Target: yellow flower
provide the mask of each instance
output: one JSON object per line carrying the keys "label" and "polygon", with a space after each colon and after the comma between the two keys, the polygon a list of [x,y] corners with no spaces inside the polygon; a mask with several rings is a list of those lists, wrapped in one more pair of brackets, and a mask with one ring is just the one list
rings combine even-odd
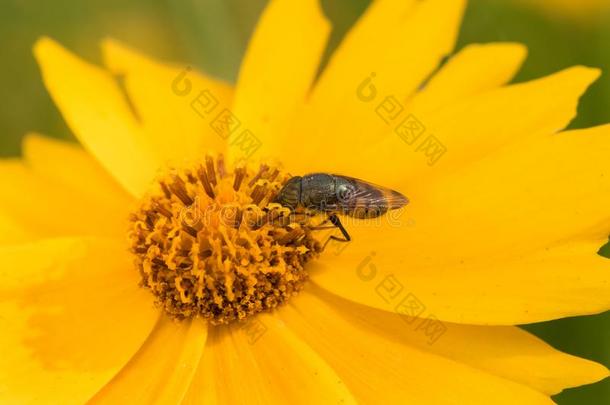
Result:
{"label": "yellow flower", "polygon": [[[34,48],[47,89],[84,149],[36,135],[26,136],[23,159],[1,161],[0,223],[2,227],[0,286],[1,324],[0,402],[92,403],[319,403],[551,403],[549,396],[568,388],[597,381],[609,375],[606,367],[561,353],[514,325],[604,311],[610,307],[609,262],[595,253],[608,235],[610,126],[559,133],[576,115],[578,99],[600,72],[580,66],[528,83],[508,84],[526,56],[520,44],[500,43],[467,46],[437,70],[442,58],[453,49],[465,5],[463,0],[376,1],[350,32],[318,78],[317,73],[330,28],[315,0],[273,0],[264,12],[244,60],[235,88],[181,66],[163,65],[111,40],[103,41],[104,69],[84,62],[50,39],[41,39]],[[346,223],[352,243],[331,245],[312,261],[306,245],[278,247],[273,232],[237,231],[217,224],[194,230],[216,234],[185,245],[170,244],[192,231],[174,227],[192,218],[188,199],[208,192],[197,185],[217,181],[212,191],[218,204],[221,197],[248,198],[224,188],[244,157],[293,173],[328,172],[363,178],[405,193],[412,201],[401,216]],[[310,279],[301,292],[276,309],[218,327],[188,316],[191,282],[176,279],[175,274],[188,274],[203,262],[225,271],[225,284],[208,286],[220,311],[233,293],[245,289],[250,276],[269,273],[287,293],[289,277],[276,266],[288,256],[293,270],[303,263]],[[237,252],[265,257],[276,252],[265,268],[238,260]],[[182,165],[194,159],[204,166],[202,183]],[[252,305],[267,305],[278,289],[264,290]],[[177,182],[167,194],[152,180],[158,176]],[[177,322],[156,306],[150,291],[158,287],[156,299],[175,317],[190,318]],[[168,278],[154,287],[145,279],[153,270]],[[184,293],[180,300],[166,301],[160,294]],[[127,229],[131,228],[132,254],[125,245]],[[246,187],[274,185],[270,177]],[[154,245],[161,250],[151,253],[137,248]]]}
{"label": "yellow flower", "polygon": [[590,21],[599,17],[610,10],[610,2],[607,0],[580,0],[576,1],[572,0],[513,0],[520,4],[520,5],[537,8],[552,16],[572,19],[584,21]]}

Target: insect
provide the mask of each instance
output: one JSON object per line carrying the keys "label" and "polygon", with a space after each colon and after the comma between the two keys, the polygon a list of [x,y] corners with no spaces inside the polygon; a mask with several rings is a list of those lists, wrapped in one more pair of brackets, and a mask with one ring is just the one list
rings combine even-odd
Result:
{"label": "insect", "polygon": [[[323,173],[314,173],[301,176],[296,176],[289,179],[275,198],[275,202],[294,210],[300,207],[328,214],[328,218],[319,226],[312,229],[339,228],[344,238],[331,236],[327,243],[331,239],[343,242],[349,242],[351,238],[339,219],[338,214],[342,214],[361,219],[380,217],[389,210],[401,208],[409,202],[408,198],[396,191],[354,178],[340,175]],[[322,226],[329,221],[333,226],[327,227]]]}

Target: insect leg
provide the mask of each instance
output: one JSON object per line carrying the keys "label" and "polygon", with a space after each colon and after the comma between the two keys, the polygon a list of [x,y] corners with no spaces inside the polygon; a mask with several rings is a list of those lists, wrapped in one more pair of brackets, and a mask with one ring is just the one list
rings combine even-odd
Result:
{"label": "insect leg", "polygon": [[338,237],[332,236],[331,235],[331,239],[332,239],[343,242],[347,242],[351,241],[351,238],[347,231],[344,227],[340,221],[339,217],[334,214],[335,213],[331,214],[330,214],[328,218],[332,224],[340,230],[343,235],[343,239]]}
{"label": "insect leg", "polygon": [[344,239],[338,238],[336,239],[344,242],[348,242],[352,240],[352,239],[347,232],[343,226],[343,225],[336,214],[330,214],[328,217],[330,223],[337,227],[341,232],[343,235]]}
{"label": "insect leg", "polygon": [[[329,214],[326,220],[325,220],[317,226],[309,228],[312,230],[320,230],[338,228],[341,232],[343,234],[343,238],[338,237],[333,235],[329,236],[329,237],[324,244],[323,251],[331,240],[335,240],[341,242],[348,242],[352,240],[350,236],[340,221],[336,214]],[[332,225],[328,226],[323,225],[330,221]]]}

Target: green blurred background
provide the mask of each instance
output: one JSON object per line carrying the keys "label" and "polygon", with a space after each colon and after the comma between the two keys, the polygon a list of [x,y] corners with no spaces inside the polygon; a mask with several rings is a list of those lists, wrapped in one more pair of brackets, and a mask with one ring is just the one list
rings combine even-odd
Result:
{"label": "green blurred background", "polygon": [[[115,37],[160,59],[187,61],[218,77],[233,81],[248,39],[259,14],[265,5],[265,0],[89,0],[57,0],[52,2],[17,0],[0,0],[0,90],[2,97],[0,112],[0,156],[15,156],[19,154],[21,138],[29,130],[70,140],[72,136],[43,87],[31,53],[31,45],[41,35],[51,36],[88,60],[100,63],[98,41],[105,36]],[[607,73],[590,90],[582,101],[578,118],[571,127],[583,127],[610,122],[610,15],[606,12],[595,12],[586,17],[577,18],[522,5],[524,1],[502,0],[470,0],[458,47],[471,42],[516,41],[524,43],[529,47],[530,55],[517,80],[521,81],[541,76],[575,64],[601,67]],[[610,313],[595,316],[567,319],[526,327],[558,348],[577,355],[598,361],[610,367]],[[334,26],[330,48],[334,47],[348,28],[368,5],[369,0],[325,0],[324,7]],[[595,404],[610,403],[610,379],[601,383],[576,390],[569,390],[554,398],[559,404]]]}

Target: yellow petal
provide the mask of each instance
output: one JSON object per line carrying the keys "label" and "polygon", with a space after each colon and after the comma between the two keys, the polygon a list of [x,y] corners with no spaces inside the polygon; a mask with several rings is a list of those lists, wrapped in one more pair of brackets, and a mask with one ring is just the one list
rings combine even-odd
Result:
{"label": "yellow petal", "polygon": [[[405,105],[405,112],[386,126],[387,132],[381,141],[359,149],[351,147],[343,153],[350,153],[351,159],[328,160],[329,170],[344,173],[396,188],[402,187],[403,193],[408,193],[415,183],[432,183],[434,178],[450,175],[461,167],[484,157],[508,145],[535,139],[542,135],[554,134],[566,127],[576,115],[579,98],[599,76],[600,70],[581,67],[574,67],[550,76],[528,82],[507,86],[462,99],[440,109],[428,110],[425,104],[420,106],[425,110],[409,110]],[[383,123],[372,107],[368,114]],[[405,130],[415,123],[419,123],[416,130]]]}
{"label": "yellow petal", "polygon": [[[74,236],[123,236],[126,225],[128,206],[114,203],[117,193],[112,193],[107,196],[95,196],[73,185],[63,184],[48,176],[42,176],[18,160],[2,160],[0,164],[0,180],[3,186],[0,190],[0,211],[33,237]],[[64,164],[68,167],[86,170],[86,166],[81,166],[77,160],[69,162],[57,162],[57,166]],[[77,170],[73,175],[74,180],[80,178]],[[95,184],[95,178],[90,178],[91,184]],[[83,186],[84,190],[89,186]]]}
{"label": "yellow petal", "polygon": [[[263,149],[256,152],[265,156],[271,151],[276,152],[273,145],[285,136],[296,112],[302,107],[318,69],[320,59],[325,47],[330,28],[322,13],[318,0],[272,0],[264,11],[251,41],[240,70],[236,91],[233,112],[240,125],[235,127],[229,138],[229,152],[236,160],[254,153],[259,142]],[[243,141],[247,135],[257,140],[251,148],[245,147],[251,143]]]}
{"label": "yellow petal", "polygon": [[223,152],[226,146],[225,141],[210,125],[217,114],[224,109],[230,107],[233,90],[229,85],[197,73],[189,66],[172,66],[160,63],[114,40],[108,39],[102,42],[102,48],[106,65],[114,74],[124,76],[126,89],[133,103],[142,124],[150,135],[150,139],[157,154],[165,160],[179,160],[200,158],[208,150]]}
{"label": "yellow petal", "polygon": [[78,145],[32,133],[25,136],[23,146],[24,159],[37,175],[60,183],[83,194],[96,199],[101,204],[116,212],[116,216],[126,218],[128,209],[133,202],[132,196],[127,193],[97,162]]}
{"label": "yellow petal", "polygon": [[441,248],[445,258],[454,257],[461,259],[480,257],[482,253],[503,255],[507,251],[513,256],[521,252],[541,248],[573,236],[584,235],[601,240],[607,237],[610,214],[607,208],[610,204],[610,169],[607,158],[610,151],[610,125],[589,129],[544,136],[506,148],[451,175],[427,185],[413,184],[413,203],[407,211],[418,222],[417,231],[434,237],[418,239],[418,247],[429,246],[428,252]]}
{"label": "yellow petal", "polygon": [[131,259],[121,244],[110,240],[94,239],[52,239],[24,245],[0,247],[0,255],[3,265],[0,271],[0,331],[0,344],[3,348],[3,354],[0,358],[0,403],[83,403],[115,374],[141,345],[154,325],[158,316],[149,293],[138,287],[139,275],[132,267]]}
{"label": "yellow petal", "polygon": [[213,403],[227,404],[240,403],[258,404],[293,403],[297,404],[326,403],[354,403],[351,395],[341,379],[322,359],[282,322],[270,315],[262,315],[252,320],[225,328],[215,328],[210,331],[210,338],[204,352],[204,359],[193,381],[190,391],[184,402],[188,404]]}
{"label": "yellow petal", "polygon": [[298,159],[294,166],[295,171],[304,170],[299,163],[308,162],[332,151],[341,151],[345,153],[369,146],[387,131],[385,122],[375,114],[375,105],[391,95],[402,102],[416,91],[440,63],[443,57],[450,53],[454,46],[465,5],[464,0],[428,0],[416,2],[410,7],[411,1],[405,3],[405,12],[398,14],[382,25],[380,39],[376,34],[369,38],[364,34],[380,27],[379,19],[386,13],[387,7],[372,8],[355,27],[338,50],[323,73],[312,94],[311,105],[304,113],[293,135],[287,138],[285,150],[293,150],[295,141],[308,140],[299,145],[299,155],[306,156]]}
{"label": "yellow petal", "polygon": [[31,232],[27,230],[27,229],[8,213],[0,211],[0,244],[12,244],[25,242],[30,240],[34,237]]}
{"label": "yellow petal", "polygon": [[[416,317],[413,312],[402,311],[401,314],[382,311],[348,301],[313,286],[311,292],[337,310],[342,316],[346,315],[364,328],[374,333],[392,335],[403,344],[465,364],[497,376],[529,386],[548,395],[555,395],[564,389],[592,383],[600,380],[608,376],[608,370],[602,365],[557,351],[541,340],[517,327],[509,326],[481,326],[463,325]],[[417,301],[409,300],[409,308],[414,311],[417,307]],[[300,303],[297,297],[296,302],[298,308],[303,308],[304,303]]]}
{"label": "yellow petal", "polygon": [[[347,34],[340,45],[335,51],[314,89],[311,102],[319,105],[316,110],[323,110],[323,107],[338,107],[338,103],[345,98],[348,93],[351,98],[355,95],[356,86],[373,71],[379,68],[378,64],[382,57],[391,51],[398,51],[389,47],[389,41],[393,44],[398,41],[398,34],[413,17],[416,2],[411,0],[400,1],[386,0],[375,0],[369,7],[361,18]],[[404,36],[399,40],[404,41]],[[384,42],[384,46],[379,45]]]}
{"label": "yellow petal", "polygon": [[[371,258],[381,278],[394,273],[438,317],[448,321],[483,324],[518,324],[605,311],[610,307],[608,261],[595,253],[607,241],[610,199],[610,175],[607,157],[610,153],[610,125],[591,129],[544,136],[506,148],[451,175],[428,184],[415,183],[407,190],[399,189],[412,199],[400,217],[393,212],[376,221],[343,220],[353,240],[340,255],[326,254],[323,259],[325,270],[311,276],[327,288],[349,299],[388,309],[378,298],[369,283],[363,283],[355,274],[360,267],[370,268],[367,258]],[[350,272],[331,271],[335,268],[354,269]]]}
{"label": "yellow petal", "polygon": [[151,142],[135,118],[124,94],[113,77],[105,71],[81,60],[49,38],[42,38],[35,45],[34,52],[42,72],[44,83],[67,123],[79,140],[126,189],[136,196],[142,194],[155,174],[160,162],[159,157],[155,155]]}
{"label": "yellow petal", "polygon": [[494,89],[509,82],[515,75],[525,59],[527,51],[524,45],[514,43],[492,43],[488,44],[476,44],[468,45],[448,61],[432,78],[422,91],[418,93],[410,104],[410,108],[416,111],[430,111],[464,98],[483,92]]}
{"label": "yellow petal", "polygon": [[338,310],[335,306],[328,304],[311,294],[302,293],[278,312],[280,318],[315,351],[334,368],[360,403],[477,404],[551,404],[551,400],[533,389],[417,347],[407,345],[395,331],[371,327],[356,315]]}
{"label": "yellow petal", "polygon": [[[446,260],[430,256],[422,249],[400,240],[402,236],[389,232],[376,242],[360,233],[353,232],[354,241],[349,254],[347,250],[337,257],[326,255],[324,262],[311,264],[311,278],[316,284],[346,299],[387,311],[395,311],[406,297],[416,297],[421,304],[421,316],[459,323],[491,325],[507,325],[522,324],[579,315],[598,313],[610,309],[610,261],[596,254],[602,241],[577,242],[549,247],[527,254],[511,257],[482,253],[478,260],[466,260],[451,264],[449,252]],[[400,295],[390,301],[382,296],[386,288]],[[438,256],[444,256],[443,250],[439,245]]]}
{"label": "yellow petal", "polygon": [[448,321],[483,324],[517,324],[599,312],[610,308],[608,261],[595,253],[606,239],[610,198],[608,164],[610,126],[545,136],[528,143],[523,142],[471,165],[442,180],[426,185],[414,184],[411,193],[412,201],[406,212],[414,226],[405,226],[406,218],[392,224],[386,219],[378,226],[359,226],[355,223],[350,228],[354,243],[342,256],[326,258],[327,270],[313,277],[327,288],[347,298],[386,310],[388,306],[379,299],[370,283],[364,283],[356,276],[330,270],[334,267],[351,269],[370,268],[364,260],[376,251],[373,263],[381,278],[394,273],[425,305],[431,314]]}
{"label": "yellow petal", "polygon": [[123,403],[136,404],[180,404],[199,365],[206,341],[207,335],[207,324],[202,320],[198,319],[191,322],[177,322],[166,318],[162,318],[145,343],[129,362],[110,382],[91,399],[90,403],[111,404]]}

